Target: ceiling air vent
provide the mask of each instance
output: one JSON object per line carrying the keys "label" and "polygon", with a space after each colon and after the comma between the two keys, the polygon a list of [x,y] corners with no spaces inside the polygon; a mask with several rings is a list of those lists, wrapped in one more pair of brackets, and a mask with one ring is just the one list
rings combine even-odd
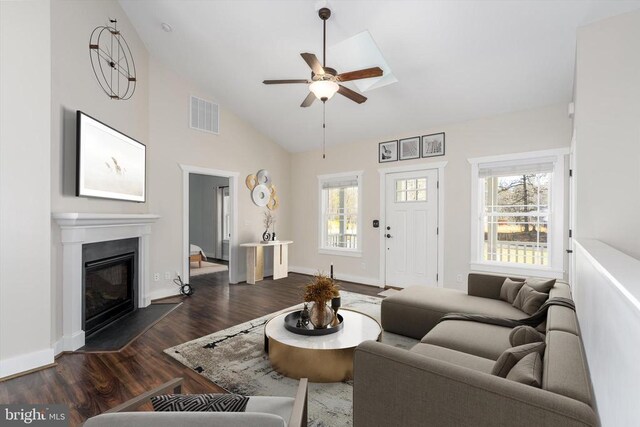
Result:
{"label": "ceiling air vent", "polygon": [[190,97],[190,128],[219,135],[219,105],[209,101],[192,96]]}

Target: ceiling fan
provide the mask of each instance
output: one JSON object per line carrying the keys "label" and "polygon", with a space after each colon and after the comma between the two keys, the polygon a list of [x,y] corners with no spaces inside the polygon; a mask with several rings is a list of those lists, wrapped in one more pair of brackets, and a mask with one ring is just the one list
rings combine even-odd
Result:
{"label": "ceiling fan", "polygon": [[301,53],[302,57],[312,70],[311,79],[268,80],[264,80],[263,83],[268,85],[273,84],[295,84],[300,83],[309,84],[309,88],[310,92],[301,105],[301,107],[308,107],[313,103],[316,98],[324,103],[333,96],[336,92],[360,104],[366,101],[366,97],[338,83],[342,82],[383,76],[383,71],[380,67],[375,67],[338,74],[335,69],[326,66],[326,22],[332,14],[329,8],[321,8],[318,12],[319,17],[323,22],[323,63],[321,64],[315,55],[311,53]]}

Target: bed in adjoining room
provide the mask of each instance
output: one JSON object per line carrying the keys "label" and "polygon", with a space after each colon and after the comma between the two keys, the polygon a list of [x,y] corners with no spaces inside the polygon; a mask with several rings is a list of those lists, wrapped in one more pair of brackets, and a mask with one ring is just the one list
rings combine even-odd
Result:
{"label": "bed in adjoining room", "polygon": [[191,244],[190,247],[190,254],[189,258],[190,262],[197,262],[198,264],[198,268],[202,268],[202,261],[206,261],[207,258],[204,252],[201,247],[197,246],[198,245]]}

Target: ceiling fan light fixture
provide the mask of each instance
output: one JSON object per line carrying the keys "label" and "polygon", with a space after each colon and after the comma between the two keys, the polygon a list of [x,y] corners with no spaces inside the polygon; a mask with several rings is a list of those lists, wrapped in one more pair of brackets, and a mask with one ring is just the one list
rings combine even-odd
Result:
{"label": "ceiling fan light fixture", "polygon": [[321,80],[312,82],[309,87],[310,91],[316,96],[316,98],[322,101],[325,101],[331,98],[339,90],[339,86],[336,82],[329,80]]}

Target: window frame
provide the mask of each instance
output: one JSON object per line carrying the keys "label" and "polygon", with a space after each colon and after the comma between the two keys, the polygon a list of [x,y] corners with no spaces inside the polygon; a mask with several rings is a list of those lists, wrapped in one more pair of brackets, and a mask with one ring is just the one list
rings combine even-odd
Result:
{"label": "window frame", "polygon": [[[323,254],[353,257],[362,257],[362,235],[363,229],[362,225],[363,187],[363,170],[356,171],[337,173],[332,174],[318,175],[318,198],[319,202],[318,207],[318,253]],[[357,211],[356,244],[358,249],[325,247],[326,224],[324,219],[326,210],[325,201],[323,195],[323,184],[327,182],[338,181],[342,181],[346,179],[354,179],[357,181],[358,189],[357,193],[358,197]]]}
{"label": "window frame", "polygon": [[[565,271],[565,225],[567,224],[566,209],[567,180],[566,173],[566,157],[569,153],[569,148],[565,148],[494,156],[490,156],[467,159],[471,165],[471,242],[470,271],[489,272],[511,275],[528,276],[535,275],[543,277],[563,279]],[[501,166],[523,166],[540,162],[552,162],[554,166],[551,176],[551,191],[549,222],[547,236],[549,266],[533,265],[511,262],[487,261],[482,259],[484,238],[483,233],[484,179],[479,176],[482,165],[490,164]]]}

